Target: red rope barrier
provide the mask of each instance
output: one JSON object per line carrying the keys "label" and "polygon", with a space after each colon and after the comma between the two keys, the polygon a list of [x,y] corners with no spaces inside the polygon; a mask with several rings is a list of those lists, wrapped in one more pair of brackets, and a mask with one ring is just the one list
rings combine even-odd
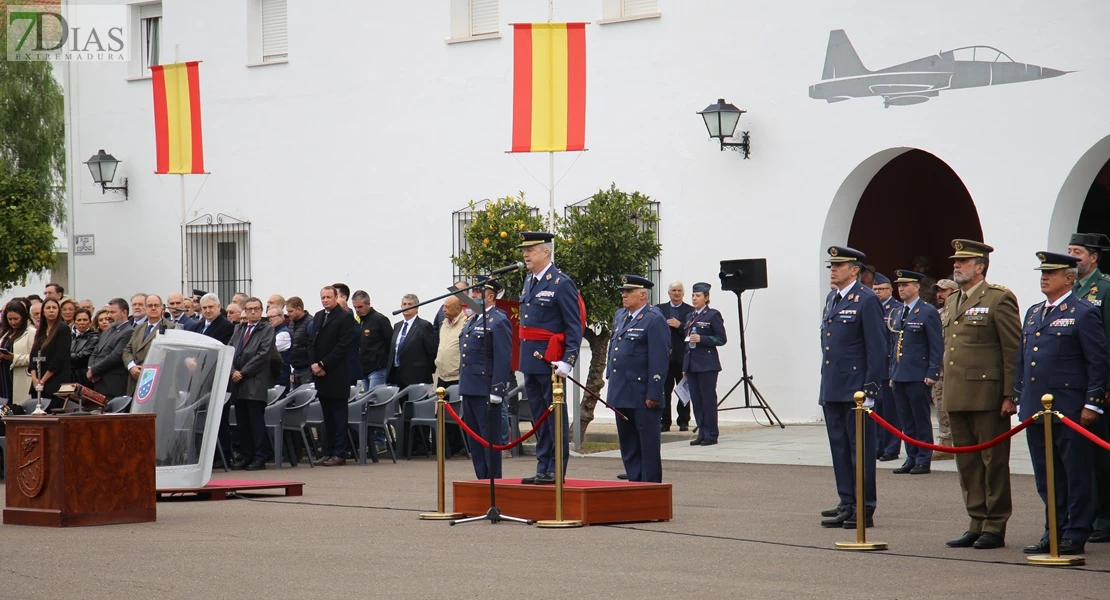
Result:
{"label": "red rope barrier", "polygon": [[503,445],[494,444],[492,445],[469,427],[464,421],[454,410],[450,404],[444,404],[446,410],[463,430],[473,439],[486,448],[491,448],[498,451],[511,449],[522,443],[530,437],[535,434],[537,430],[552,412],[550,406],[533,425],[532,429],[517,439]]}
{"label": "red rope barrier", "polygon": [[1031,416],[1009,431],[988,442],[972,446],[960,447],[951,447],[921,442],[907,436],[886,421],[876,413],[868,410],[868,415],[880,425],[906,443],[918,447],[935,451],[955,453],[967,453],[978,452],[990,448],[1015,435],[1032,424],[1039,415]]}
{"label": "red rope barrier", "polygon": [[1081,425],[1067,417],[1062,415],[1057,415],[1059,420],[1097,445],[1110,452],[1110,443],[1104,441]]}

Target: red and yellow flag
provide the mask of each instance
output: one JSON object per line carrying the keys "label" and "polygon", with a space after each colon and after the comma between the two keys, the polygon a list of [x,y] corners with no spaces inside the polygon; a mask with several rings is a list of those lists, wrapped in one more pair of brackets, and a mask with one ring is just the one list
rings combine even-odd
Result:
{"label": "red and yellow flag", "polygon": [[153,86],[157,165],[156,174],[204,174],[200,102],[198,61],[151,66]]}
{"label": "red and yellow flag", "polygon": [[512,152],[584,151],[586,74],[585,45],[585,23],[534,23],[514,25],[514,83]]}

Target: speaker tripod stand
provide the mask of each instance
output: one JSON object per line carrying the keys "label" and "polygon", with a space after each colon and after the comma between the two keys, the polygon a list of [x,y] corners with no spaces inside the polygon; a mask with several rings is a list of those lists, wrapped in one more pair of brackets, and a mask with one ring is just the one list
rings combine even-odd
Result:
{"label": "speaker tripod stand", "polygon": [[[742,293],[746,290],[731,290],[736,293],[737,299],[742,367],[742,377],[721,399],[717,404],[718,412],[730,410],[749,409],[762,409],[770,422],[778,424],[781,429],[786,427],[778,417],[755,385],[752,377],[748,371],[748,361],[746,351],[746,343],[744,314],[742,302]],[[744,389],[744,406],[721,408],[721,406],[736,389],[743,384]]]}

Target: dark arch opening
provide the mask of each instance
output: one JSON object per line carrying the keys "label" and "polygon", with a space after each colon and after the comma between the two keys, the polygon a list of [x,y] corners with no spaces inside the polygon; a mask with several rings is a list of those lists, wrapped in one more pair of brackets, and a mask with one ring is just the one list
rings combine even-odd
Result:
{"label": "dark arch opening", "polygon": [[[1080,215],[1076,231],[1084,233],[1102,233],[1110,235],[1110,161],[1107,161],[1092,182],[1085,199]],[[1105,260],[1101,260],[1103,265],[1110,264]]]}
{"label": "dark arch opening", "polygon": [[[951,277],[951,240],[957,238],[982,240],[982,229],[974,202],[960,178],[944,161],[925,151],[913,149],[899,155],[891,160],[877,172],[865,189],[857,205],[848,238],[848,245],[867,254],[867,263],[892,279],[894,269],[912,268],[915,257],[924,257],[928,261],[927,274],[934,279]],[[923,295],[931,296],[932,290],[922,289]]]}

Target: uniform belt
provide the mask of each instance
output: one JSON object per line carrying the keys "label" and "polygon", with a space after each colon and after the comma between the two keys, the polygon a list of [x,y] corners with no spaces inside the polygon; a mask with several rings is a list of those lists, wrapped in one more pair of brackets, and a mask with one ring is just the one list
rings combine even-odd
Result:
{"label": "uniform belt", "polygon": [[519,338],[526,341],[549,341],[553,336],[558,335],[554,332],[540,328],[521,325],[519,328]]}
{"label": "uniform belt", "polygon": [[526,341],[536,341],[541,342],[546,341],[547,345],[544,355],[544,359],[549,362],[555,362],[563,360],[563,355],[565,351],[566,341],[566,336],[565,332],[556,333],[540,328],[530,327],[521,325],[519,328],[519,335],[521,340]]}

